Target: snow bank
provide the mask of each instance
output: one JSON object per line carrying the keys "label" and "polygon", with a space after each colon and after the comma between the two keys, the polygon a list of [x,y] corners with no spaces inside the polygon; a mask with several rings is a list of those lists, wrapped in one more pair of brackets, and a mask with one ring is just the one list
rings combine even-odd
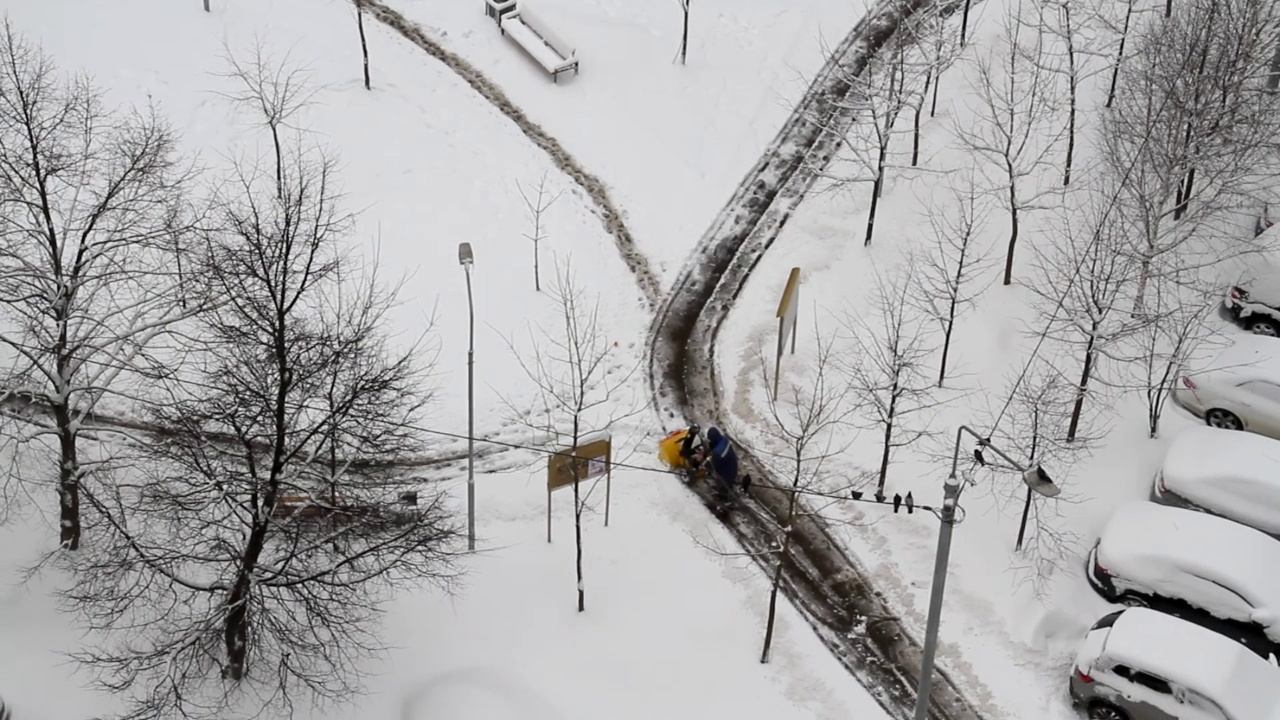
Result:
{"label": "snow bank", "polygon": [[1161,468],[1164,487],[1203,508],[1274,535],[1280,533],[1280,442],[1261,435],[1204,426],[1193,426],[1183,431],[1174,440]]}

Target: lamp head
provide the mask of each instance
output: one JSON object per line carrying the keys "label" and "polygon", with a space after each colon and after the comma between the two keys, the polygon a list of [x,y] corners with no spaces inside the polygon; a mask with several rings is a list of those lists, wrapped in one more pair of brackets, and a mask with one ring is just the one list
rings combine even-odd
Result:
{"label": "lamp head", "polygon": [[458,258],[461,265],[469,268],[473,263],[474,259],[472,249],[470,243],[464,242],[459,244],[458,249]]}
{"label": "lamp head", "polygon": [[1050,498],[1058,496],[1061,492],[1061,488],[1055,484],[1041,466],[1037,466],[1028,470],[1023,473],[1023,480],[1027,487],[1038,494]]}

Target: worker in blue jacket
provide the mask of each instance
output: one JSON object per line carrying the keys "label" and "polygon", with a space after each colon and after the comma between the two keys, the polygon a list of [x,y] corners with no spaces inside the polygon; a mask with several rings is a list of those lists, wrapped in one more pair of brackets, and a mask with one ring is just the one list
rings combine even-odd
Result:
{"label": "worker in blue jacket", "polygon": [[707,430],[707,451],[713,475],[716,481],[716,494],[721,503],[729,503],[733,498],[733,490],[738,481],[739,466],[736,452],[728,438],[716,427],[712,427]]}

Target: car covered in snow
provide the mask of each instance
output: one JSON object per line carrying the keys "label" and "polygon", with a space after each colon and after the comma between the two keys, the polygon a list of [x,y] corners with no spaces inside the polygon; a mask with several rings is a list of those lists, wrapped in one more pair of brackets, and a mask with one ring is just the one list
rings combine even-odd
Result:
{"label": "car covered in snow", "polygon": [[1144,502],[1132,502],[1116,508],[1086,559],[1086,578],[1095,591],[1109,602],[1157,609],[1211,629],[1244,644],[1261,657],[1280,656],[1280,574],[1273,569],[1280,567],[1280,542],[1253,528],[1207,513]]}
{"label": "car covered in snow", "polygon": [[1280,268],[1264,265],[1242,275],[1227,291],[1222,301],[1223,309],[1231,319],[1254,334],[1272,337],[1280,336]]}
{"label": "car covered in snow", "polygon": [[1207,512],[1244,524],[1280,539],[1280,441],[1254,434],[1235,432],[1207,426],[1193,426],[1178,434],[1173,440],[1154,481],[1150,497],[1153,502]]}
{"label": "car covered in snow", "polygon": [[1177,405],[1196,416],[1204,419],[1208,425],[1224,429],[1248,431],[1280,439],[1280,343],[1268,338],[1242,335],[1211,359],[1205,369],[1184,375],[1172,391],[1172,398]]}
{"label": "car covered in snow", "polygon": [[1166,614],[1144,608],[1130,608],[1104,615],[1088,630],[1078,651],[1069,685],[1072,703],[1084,709],[1090,720],[1280,720],[1280,668],[1248,652],[1245,648],[1213,632]]}

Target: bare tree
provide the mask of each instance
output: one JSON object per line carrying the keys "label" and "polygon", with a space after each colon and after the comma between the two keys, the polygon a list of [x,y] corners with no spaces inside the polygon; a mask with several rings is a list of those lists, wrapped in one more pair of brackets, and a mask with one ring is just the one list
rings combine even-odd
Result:
{"label": "bare tree", "polygon": [[353,0],[356,12],[357,25],[361,48],[363,64],[363,79],[366,90],[371,90],[371,84],[369,62],[369,56],[365,31],[363,22],[365,11],[365,0]]}
{"label": "bare tree", "polygon": [[[932,93],[930,104],[929,117],[934,117],[936,112],[937,96],[942,74],[952,65],[958,56],[960,49],[946,30],[948,15],[940,5],[927,7],[915,12],[909,20],[904,33],[914,65],[923,66],[923,79],[917,84],[906,81],[914,87],[907,92],[913,117],[911,167],[918,166],[921,143],[921,127],[924,108]],[[921,74],[918,68],[908,74],[913,76]]]}
{"label": "bare tree", "polygon": [[1003,285],[1011,285],[1016,250],[1024,214],[1034,209],[1042,193],[1035,178],[1044,166],[1054,133],[1048,128],[1053,106],[1042,34],[1028,30],[1020,2],[1011,8],[1004,20],[1004,30],[991,55],[979,58],[976,66],[974,94],[978,101],[977,120],[972,126],[957,125],[954,129],[961,141],[975,152],[989,159],[999,168],[1001,192],[1009,213],[1010,229],[1004,268]]}
{"label": "bare tree", "polygon": [[[1212,265],[1223,259],[1223,248],[1196,240],[1202,229],[1211,224],[1240,197],[1252,193],[1257,168],[1265,165],[1274,148],[1277,134],[1276,99],[1256,82],[1268,63],[1275,39],[1254,26],[1280,28],[1280,11],[1271,3],[1247,0],[1219,3],[1197,0],[1182,4],[1169,20],[1149,19],[1134,30],[1135,52],[1129,62],[1125,89],[1103,122],[1103,155],[1118,179],[1122,214],[1133,240],[1131,253],[1141,261],[1134,309],[1141,310],[1152,275]],[[1248,243],[1228,249],[1230,254],[1255,249]]]}
{"label": "bare tree", "polygon": [[320,701],[348,700],[358,689],[365,659],[386,649],[377,632],[378,610],[396,584],[432,582],[448,589],[456,573],[451,566],[459,533],[441,493],[422,498],[413,481],[387,470],[386,460],[415,450],[422,443],[414,430],[431,396],[418,346],[394,348],[385,324],[395,293],[355,266],[346,243],[352,219],[340,209],[333,158],[302,143],[300,135],[276,147],[282,166],[268,159],[239,162],[220,200],[218,220],[207,229],[194,281],[206,299],[198,335],[206,345],[169,386],[169,399],[153,411],[171,434],[137,447],[138,465],[115,468],[113,491],[85,493],[102,520],[104,538],[79,564],[82,580],[65,595],[84,610],[92,629],[109,632],[107,641],[78,655],[106,688],[130,694],[124,718],[219,718],[236,715],[242,705],[251,717],[272,710],[289,714],[299,694]]}
{"label": "bare tree", "polygon": [[146,363],[147,350],[188,312],[179,301],[174,259],[184,253],[194,220],[188,199],[193,174],[179,157],[173,132],[153,111],[120,113],[106,108],[99,94],[86,78],[62,79],[45,52],[18,35],[6,20],[0,39],[0,310],[12,321],[0,340],[17,357],[4,380],[6,389],[24,391],[50,412],[53,426],[38,434],[55,440],[61,546],[74,551],[81,545],[80,492],[95,468],[82,462],[81,424],[105,399],[129,399],[121,376]]}
{"label": "bare tree", "polygon": [[849,158],[846,162],[854,166],[851,174],[846,174],[837,167],[831,174],[835,187],[845,187],[857,183],[870,182],[872,187],[863,245],[871,244],[880,197],[883,191],[890,148],[898,119],[909,103],[909,96],[905,89],[907,66],[903,39],[895,37],[870,59],[860,73],[849,72],[844,81],[857,89],[850,96],[856,98],[856,105],[845,109],[857,113],[857,120],[850,127],[844,142]]}
{"label": "bare tree", "polygon": [[526,206],[529,219],[532,225],[531,232],[524,235],[533,243],[533,268],[535,280],[535,291],[540,292],[540,243],[547,238],[545,216],[550,207],[562,196],[561,192],[552,194],[547,187],[548,177],[544,172],[535,189],[535,194],[531,197],[517,181],[517,188]]}
{"label": "bare tree", "polygon": [[1118,342],[1134,329],[1127,313],[1118,311],[1135,276],[1135,268],[1125,248],[1122,233],[1112,220],[1110,199],[1100,192],[1079,213],[1079,217],[1064,221],[1052,244],[1037,259],[1034,277],[1028,286],[1036,298],[1037,309],[1044,323],[1039,334],[1074,350],[1080,367],[1073,405],[1065,437],[1068,442],[1076,440],[1085,406],[1104,354],[1115,349]]}
{"label": "bare tree", "polygon": [[843,322],[850,346],[841,365],[849,380],[852,392],[865,418],[867,428],[877,430],[881,437],[881,455],[877,475],[876,500],[883,500],[888,470],[896,450],[930,434],[926,412],[938,405],[928,365],[936,347],[923,330],[923,322],[908,300],[916,286],[913,279],[915,270],[909,260],[892,276],[877,274],[874,289],[866,316],[847,315]]}
{"label": "bare tree", "polygon": [[909,299],[923,314],[939,323],[942,331],[942,341],[937,386],[942,387],[946,380],[950,348],[957,320],[992,282],[981,279],[992,263],[978,240],[986,224],[989,211],[976,184],[972,180],[963,187],[952,186],[953,205],[945,207],[935,201],[929,204],[928,219],[932,230],[928,249],[916,257],[914,279],[918,289]]}
{"label": "bare tree", "polygon": [[286,131],[298,132],[299,128],[293,124],[299,114],[310,104],[315,92],[308,84],[307,73],[291,64],[287,56],[278,61],[268,56],[263,44],[255,45],[249,58],[242,58],[227,50],[226,60],[230,70],[222,76],[236,89],[219,94],[234,105],[255,116],[267,129],[274,153],[274,166],[277,172],[276,187],[284,189],[283,173],[286,163],[284,144]]}
{"label": "bare tree", "polygon": [[1151,438],[1158,437],[1162,414],[1172,390],[1197,347],[1212,333],[1204,322],[1211,308],[1218,300],[1219,287],[1205,287],[1198,284],[1185,284],[1172,277],[1159,276],[1153,279],[1149,302],[1143,308],[1142,319],[1119,354],[1124,366],[1131,369],[1138,389],[1146,400],[1148,433]]}
{"label": "bare tree", "polygon": [[1041,357],[1033,357],[1012,380],[1008,391],[997,396],[1005,399],[1001,406],[987,409],[993,443],[1025,457],[1026,467],[1042,466],[1064,490],[1063,494],[1048,500],[1041,498],[1027,487],[1018,474],[1012,474],[1004,467],[989,468],[993,496],[1001,508],[1021,513],[1015,545],[1015,568],[1040,597],[1056,571],[1075,556],[1080,537],[1071,530],[1061,511],[1063,505],[1071,502],[1070,481],[1074,472],[1104,432],[1099,408],[1082,419],[1075,440],[1066,440],[1076,400],[1076,384],[1050,362]]}
{"label": "bare tree", "polygon": [[[776,559],[770,570],[770,594],[760,663],[768,663],[774,632],[778,595],[784,571],[791,561],[794,520],[804,507],[799,500],[802,493],[821,486],[829,472],[827,462],[842,453],[849,444],[848,436],[841,440],[841,432],[854,408],[846,402],[850,386],[834,375],[834,340],[824,338],[815,326],[817,350],[803,383],[790,382],[779,398],[770,394],[768,404],[769,421],[765,433],[770,448],[762,449],[760,455],[777,476],[791,478],[787,494],[787,509],[778,529]],[[763,382],[767,383],[770,364],[762,350],[756,353]]]}
{"label": "bare tree", "polygon": [[[508,345],[536,390],[534,412],[523,412],[514,400],[503,399],[515,420],[541,435],[556,438],[559,446],[574,450],[593,435],[610,430],[641,410],[633,395],[632,381],[639,364],[621,365],[617,344],[609,340],[607,322],[601,316],[598,299],[588,300],[578,282],[569,261],[559,264],[549,294],[556,304],[559,327],[554,330],[530,327],[530,353],[524,354],[508,339]],[[575,537],[575,563],[578,612],[585,611],[582,520],[594,485],[585,492],[581,488],[583,477],[576,477],[581,470],[579,463],[572,463]]]}

